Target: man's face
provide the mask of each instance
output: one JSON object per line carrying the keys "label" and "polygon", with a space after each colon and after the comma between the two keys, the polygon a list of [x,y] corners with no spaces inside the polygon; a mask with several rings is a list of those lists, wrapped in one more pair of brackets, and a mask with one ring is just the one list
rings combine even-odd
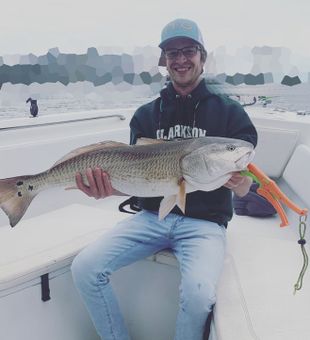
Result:
{"label": "man's face", "polygon": [[[183,88],[190,87],[197,83],[200,76],[202,72],[204,63],[201,60],[201,53],[199,49],[196,54],[190,57],[186,57],[183,53],[179,52],[175,58],[168,58],[166,53],[166,66],[172,82],[179,87]],[[185,47],[193,47],[198,45],[193,40],[186,38],[179,38],[167,43],[164,50],[167,52],[172,49],[181,49]]]}

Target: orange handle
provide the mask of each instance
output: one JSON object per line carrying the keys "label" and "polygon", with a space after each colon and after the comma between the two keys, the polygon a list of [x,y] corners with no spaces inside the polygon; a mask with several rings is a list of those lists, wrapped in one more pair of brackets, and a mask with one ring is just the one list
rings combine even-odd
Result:
{"label": "orange handle", "polygon": [[279,202],[279,201],[276,200],[271,193],[261,188],[257,188],[257,193],[265,198],[270,202],[277,212],[281,220],[281,222],[280,227],[284,227],[289,225],[289,222],[286,214],[283,208]]}
{"label": "orange handle", "polygon": [[282,222],[280,227],[288,225],[288,220],[283,208],[280,204],[279,201],[283,202],[286,206],[294,211],[300,215],[307,215],[308,211],[307,209],[303,209],[291,201],[281,190],[276,183],[272,180],[260,169],[251,162],[248,166],[248,170],[257,178],[260,183],[260,187],[257,191],[260,195],[266,198],[274,207],[278,213],[280,217]]}

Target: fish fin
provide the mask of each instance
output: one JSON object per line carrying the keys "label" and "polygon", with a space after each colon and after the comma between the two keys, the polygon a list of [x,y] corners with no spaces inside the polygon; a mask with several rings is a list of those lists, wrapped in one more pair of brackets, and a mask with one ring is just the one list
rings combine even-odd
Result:
{"label": "fish fin", "polygon": [[183,178],[180,180],[179,187],[179,191],[177,195],[177,201],[176,203],[177,205],[183,213],[184,214],[185,214],[186,196],[186,183],[184,179]]}
{"label": "fish fin", "polygon": [[[0,206],[4,212],[5,212],[9,219],[11,227],[14,227],[18,223],[25,213],[28,207],[37,193],[30,190],[25,190],[23,187],[23,181],[26,177],[25,177],[21,176],[17,177],[5,179],[0,180]],[[20,182],[22,184],[17,184]]]}
{"label": "fish fin", "polygon": [[177,195],[173,195],[164,197],[161,202],[160,204],[159,211],[159,220],[161,220],[165,218],[170,212],[174,207],[176,204],[185,215],[186,195],[186,183],[184,179],[182,178],[179,182],[179,191]]}
{"label": "fish fin", "polygon": [[177,201],[177,195],[170,195],[172,196],[167,196],[163,198],[160,204],[159,211],[159,220],[161,220],[165,218],[175,206]]}
{"label": "fish fin", "polygon": [[100,150],[106,148],[116,147],[123,146],[127,146],[129,145],[121,142],[109,141],[103,141],[96,143],[80,147],[71,151],[56,162],[53,166],[55,166],[65,161],[73,158],[82,154]]}
{"label": "fish fin", "polygon": [[166,142],[165,140],[159,139],[155,139],[143,137],[141,137],[137,139],[136,145],[146,145],[161,144]]}

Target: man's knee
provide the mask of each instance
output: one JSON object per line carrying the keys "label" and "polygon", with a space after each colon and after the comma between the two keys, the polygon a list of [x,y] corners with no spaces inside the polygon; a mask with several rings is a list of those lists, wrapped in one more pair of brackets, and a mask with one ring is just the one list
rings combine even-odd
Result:
{"label": "man's knee", "polygon": [[77,286],[85,280],[89,275],[89,269],[90,271],[89,262],[88,264],[86,260],[85,262],[85,258],[82,253],[79,253],[74,259],[71,266],[71,270],[73,278],[74,281]]}
{"label": "man's knee", "polygon": [[90,257],[88,253],[83,251],[77,255],[74,259],[71,266],[71,270],[73,278],[75,284],[78,288],[82,288],[86,286],[91,286],[95,284],[105,285],[109,283],[109,278],[110,272],[102,267],[100,271],[96,265],[96,261],[91,257]]}
{"label": "man's knee", "polygon": [[192,284],[186,287],[188,288],[180,291],[180,306],[184,312],[188,311],[189,313],[198,314],[204,313],[208,314],[212,310],[212,306],[215,304],[216,298],[216,294],[215,287],[207,283],[198,283],[194,285]]}

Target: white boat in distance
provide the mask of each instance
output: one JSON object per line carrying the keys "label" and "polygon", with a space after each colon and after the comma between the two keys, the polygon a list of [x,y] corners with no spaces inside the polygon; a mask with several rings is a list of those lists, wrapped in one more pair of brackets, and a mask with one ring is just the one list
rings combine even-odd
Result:
{"label": "white boat in distance", "polygon": [[[26,214],[16,227],[12,229],[5,214],[0,212],[0,340],[95,340],[99,339],[72,281],[70,267],[73,258],[80,250],[128,215],[118,211],[118,206],[125,198],[114,197],[96,201],[77,191],[64,191],[59,188],[40,193],[30,206]],[[235,215],[229,224],[227,232],[227,253],[224,268],[218,289],[216,305],[209,340],[308,340],[310,336],[310,274],[306,273],[301,290],[293,294],[294,286],[302,266],[302,257],[298,240],[299,216],[291,211],[287,211],[290,227],[280,228],[280,217],[260,218]],[[129,121],[133,110],[115,109],[35,117],[0,120],[0,178],[36,173],[47,169],[66,153],[80,146],[105,140],[129,142]],[[176,260],[170,252],[164,251],[120,270],[112,276],[112,283],[118,296],[132,340],[173,340],[178,301],[179,270]],[[254,162],[275,180],[288,197],[303,208],[310,208],[310,116],[287,112],[277,112],[267,107],[254,106],[246,108],[259,132],[259,141]]]}

